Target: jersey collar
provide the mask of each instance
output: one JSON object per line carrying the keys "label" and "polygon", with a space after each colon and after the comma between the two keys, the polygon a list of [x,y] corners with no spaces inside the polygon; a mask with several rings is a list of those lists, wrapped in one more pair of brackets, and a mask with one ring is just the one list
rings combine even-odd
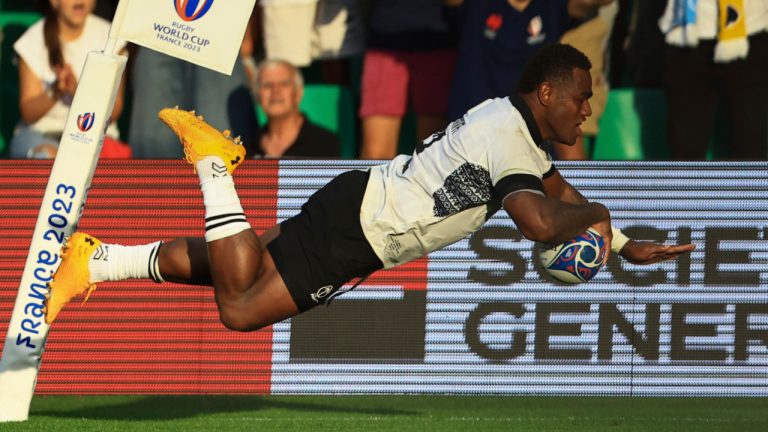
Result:
{"label": "jersey collar", "polygon": [[520,112],[535,143],[541,148],[544,142],[539,128],[530,109],[523,99],[519,95],[515,94],[508,97],[513,106]]}

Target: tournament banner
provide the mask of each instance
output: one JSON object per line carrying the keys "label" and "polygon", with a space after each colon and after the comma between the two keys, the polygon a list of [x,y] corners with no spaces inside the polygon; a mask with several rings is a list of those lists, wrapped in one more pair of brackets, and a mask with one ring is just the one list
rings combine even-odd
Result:
{"label": "tournament banner", "polygon": [[238,56],[244,33],[255,4],[255,0],[131,0],[127,2],[124,16],[119,23],[116,19],[117,37],[174,57],[229,75]]}
{"label": "tournament banner", "polygon": [[[768,186],[766,162],[556,162],[562,175],[590,199],[609,206],[614,224],[632,238],[671,243],[695,243],[697,250],[677,260],[636,267],[612,254],[607,266],[588,284],[568,285],[548,280],[534,259],[539,246],[523,238],[504,211],[497,213],[477,233],[423,259],[373,275],[360,286],[307,313],[253,333],[227,331],[220,322],[211,288],[138,280],[101,283],[86,305],[75,301],[65,307],[49,336],[36,394],[448,394],[670,396],[768,396]],[[78,228],[105,241],[129,245],[204,234],[204,208],[197,178],[186,161],[103,161],[96,170],[86,208]],[[247,160],[233,177],[249,222],[258,233],[297,213],[309,195],[345,170],[367,168],[378,161]],[[0,232],[0,333],[5,330],[50,165],[49,161],[0,161],[0,206],[6,210]]]}
{"label": "tournament banner", "polygon": [[[698,249],[675,260],[647,266],[633,265],[612,253],[607,266],[589,283],[570,285],[551,280],[536,262],[539,245],[525,239],[505,212],[500,210],[480,230],[465,239],[429,255],[422,268],[398,268],[377,274],[327,307],[319,307],[274,327],[272,394],[458,394],[662,396],[768,396],[768,215],[768,182],[765,163],[556,162],[563,176],[589,199],[603,203],[611,210],[612,223],[632,238],[667,243],[695,243]],[[341,171],[311,163],[282,162],[278,195],[279,219],[296,214],[311,191]]]}

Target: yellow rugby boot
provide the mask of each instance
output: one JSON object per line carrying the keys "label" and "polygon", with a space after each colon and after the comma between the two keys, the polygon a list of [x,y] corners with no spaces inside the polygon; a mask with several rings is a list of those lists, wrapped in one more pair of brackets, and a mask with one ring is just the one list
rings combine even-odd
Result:
{"label": "yellow rugby boot", "polygon": [[186,111],[177,108],[165,108],[159,112],[160,119],[173,130],[183,143],[186,160],[194,166],[197,161],[207,156],[218,156],[226,165],[227,170],[230,175],[244,160],[246,151],[239,138],[232,139],[228,130],[221,132],[205,122],[202,116],[196,115],[194,111]]}
{"label": "yellow rugby boot", "polygon": [[84,304],[96,288],[95,284],[90,282],[89,260],[96,248],[101,245],[101,241],[87,234],[80,232],[75,232],[66,242],[62,249],[61,257],[62,261],[49,284],[49,292],[43,309],[46,323],[51,324],[65,305],[76,296],[82,293],[86,293]]}

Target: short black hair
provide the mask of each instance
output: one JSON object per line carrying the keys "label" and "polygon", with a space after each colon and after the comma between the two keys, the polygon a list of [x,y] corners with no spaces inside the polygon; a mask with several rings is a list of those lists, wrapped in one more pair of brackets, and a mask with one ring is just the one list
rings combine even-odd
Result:
{"label": "short black hair", "polygon": [[523,71],[517,86],[517,93],[528,93],[537,89],[540,84],[546,81],[553,82],[564,82],[568,80],[572,77],[572,70],[576,68],[589,71],[592,66],[590,61],[585,54],[568,44],[554,43],[545,46],[538,51],[526,64]]}

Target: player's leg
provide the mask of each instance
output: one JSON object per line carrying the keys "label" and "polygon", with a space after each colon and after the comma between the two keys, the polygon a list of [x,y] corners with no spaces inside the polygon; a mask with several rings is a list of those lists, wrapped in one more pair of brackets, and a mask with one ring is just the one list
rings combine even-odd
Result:
{"label": "player's leg", "polygon": [[160,117],[179,137],[183,143],[188,162],[194,165],[199,178],[205,209],[205,239],[207,246],[210,273],[222,322],[229,328],[244,331],[256,329],[297,314],[298,309],[269,256],[247,221],[231,175],[245,155],[244,147],[236,140],[231,140],[226,132],[222,133],[213,128],[192,113],[176,109],[167,109],[160,112]]}
{"label": "player's leg", "polygon": [[149,278],[162,283],[157,266],[157,255],[161,246],[161,242],[135,246],[109,245],[86,233],[76,231],[66,242],[62,249],[60,264],[48,285],[49,289],[43,310],[46,323],[53,323],[62,308],[73,298],[85,292],[85,301],[96,288],[96,283],[108,280],[122,280],[132,278]]}
{"label": "player's leg", "polygon": [[369,175],[361,171],[349,171],[336,177],[310,197],[302,207],[301,212],[258,237],[250,230],[207,242],[208,261],[221,321],[231,330],[250,331],[278,322],[326,302],[346,283],[353,278],[366,276],[383,266],[364,236],[360,222],[360,210]]}
{"label": "player's leg", "polygon": [[257,237],[251,229],[207,243],[204,238],[179,238],[162,245],[157,257],[159,272],[165,281],[213,286],[221,321],[229,329],[249,332],[296,315],[299,311],[275,265],[266,249],[266,244],[279,234],[279,225]]}
{"label": "player's leg", "polygon": [[[176,239],[164,247],[159,243],[130,247],[115,245],[104,245],[98,240],[84,233],[76,233],[68,242],[62,262],[51,283],[50,297],[45,306],[46,322],[52,322],[65,304],[80,293],[87,292],[89,296],[98,281],[145,277],[161,282],[163,273],[173,280],[190,283],[213,283],[222,320],[227,327],[238,330],[252,330],[296,314],[298,310],[267,252],[248,224],[234,187],[231,174],[244,158],[244,148],[225,133],[218,132],[192,113],[175,109],[161,111],[161,117],[177,134],[184,144],[187,160],[194,165],[200,179],[206,211],[206,233],[204,242],[199,239]],[[274,236],[274,231],[264,237]]]}
{"label": "player's leg", "polygon": [[159,273],[161,274],[164,281],[183,284],[213,286],[208,257],[208,250],[204,237],[184,237],[163,243],[157,255]]}
{"label": "player's leg", "polygon": [[[207,243],[204,237],[184,237],[161,243],[156,254],[146,254],[146,258],[138,261],[143,264],[139,267],[147,270],[134,277],[159,279],[161,281],[192,285],[213,286],[213,279],[211,273]],[[114,250],[104,258],[104,262],[113,262],[115,267],[131,258],[127,255],[137,250],[140,246],[103,245],[109,250]],[[260,235],[258,240],[262,248],[279,234],[279,226],[277,225]],[[110,279],[109,274],[95,274],[94,268],[95,264],[93,262],[89,264],[93,278],[99,280],[120,280],[124,279]],[[149,269],[153,269],[158,278],[154,278]],[[115,247],[122,248],[114,251]]]}
{"label": "player's leg", "polygon": [[208,243],[208,254],[216,301],[222,323],[231,330],[244,331],[253,331],[299,314],[299,310],[292,298],[268,251],[263,247],[261,242],[251,229],[237,234]]}
{"label": "player's leg", "polygon": [[[63,254],[64,260],[51,283],[51,292],[57,294],[46,301],[46,317],[48,324],[53,321],[66,303],[84,291],[88,297],[99,282],[133,279],[151,279],[158,283],[167,282],[218,287],[215,291],[222,321],[227,327],[238,330],[255,329],[292,316],[298,312],[286,288],[280,293],[280,280],[269,280],[278,275],[271,260],[264,266],[265,245],[279,233],[279,225],[264,233],[256,240],[249,238],[249,230],[231,237],[233,245],[221,240],[215,242],[213,256],[221,256],[225,260],[217,260],[217,273],[231,276],[226,278],[213,278],[209,256],[209,247],[204,238],[178,238],[170,241],[130,246],[103,243],[94,237],[84,233],[75,233],[68,241]],[[246,294],[249,289],[258,290],[262,285],[273,287],[260,295]],[[226,249],[225,253],[214,252],[222,248]],[[232,259],[231,253],[237,254],[236,259]]]}

